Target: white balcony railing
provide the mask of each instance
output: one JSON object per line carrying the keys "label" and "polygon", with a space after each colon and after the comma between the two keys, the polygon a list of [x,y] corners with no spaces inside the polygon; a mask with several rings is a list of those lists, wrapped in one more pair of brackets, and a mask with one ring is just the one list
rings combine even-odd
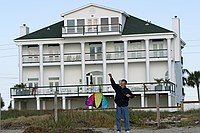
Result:
{"label": "white balcony railing", "polygon": [[[106,52],[106,60],[123,60],[124,58],[124,51],[110,51]],[[144,50],[134,50],[132,51],[128,51],[128,59],[145,59],[146,57],[146,51]],[[168,57],[167,53],[167,49],[157,49],[155,50],[150,50],[149,53],[149,57],[152,58],[166,58]],[[64,62],[80,62],[82,58],[81,55],[81,53],[65,53],[64,56]],[[103,57],[102,52],[97,52],[95,53],[85,53],[85,61],[102,61],[103,59]],[[46,63],[60,62],[60,54],[43,54],[43,62]],[[39,55],[22,55],[23,63],[39,63]]]}
{"label": "white balcony railing", "polygon": [[44,54],[43,57],[43,61],[44,63],[55,62],[59,62],[60,60],[60,54]]}
{"label": "white balcony railing", "polygon": [[124,59],[124,51],[115,51],[111,52],[107,52],[106,55],[106,59],[109,60],[120,60]]}
{"label": "white balcony railing", "polygon": [[66,26],[62,28],[62,33],[66,35],[72,35],[72,34],[76,35],[80,35],[95,34],[96,35],[104,33],[121,33],[122,31],[122,25],[120,24],[108,24],[104,25],[89,25],[73,26]]}
{"label": "white balcony railing", "polygon": [[154,50],[150,50],[149,53],[149,57],[152,58],[166,58],[168,56],[167,53],[167,49],[156,49]]}
{"label": "white balcony railing", "polygon": [[[57,90],[59,95],[76,95],[92,93],[97,92],[110,93],[114,93],[114,90],[113,90],[111,85],[109,84],[101,84],[97,85],[77,85],[59,86],[40,86],[36,87],[14,88],[10,88],[10,95],[13,96],[26,96],[45,95],[53,95],[56,90]],[[159,92],[165,91],[173,93],[175,92],[175,84],[170,82],[166,84],[167,83],[163,83],[159,85],[157,83],[153,82],[149,83],[130,83],[126,86],[133,92],[141,92],[148,93],[148,92],[152,93],[152,92],[156,93],[156,91],[161,91]]]}
{"label": "white balcony railing", "polygon": [[128,59],[142,59],[146,57],[146,51],[144,50],[135,50],[133,51],[128,51]]}
{"label": "white balcony railing", "polygon": [[64,54],[64,62],[74,62],[81,61],[81,53],[67,53],[69,54]]}
{"label": "white balcony railing", "polygon": [[22,62],[25,63],[39,63],[39,55],[23,55],[22,58]]}

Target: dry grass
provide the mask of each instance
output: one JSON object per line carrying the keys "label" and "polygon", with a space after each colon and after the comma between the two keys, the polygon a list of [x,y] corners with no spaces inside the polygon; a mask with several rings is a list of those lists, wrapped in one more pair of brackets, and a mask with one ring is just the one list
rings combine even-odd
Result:
{"label": "dry grass", "polygon": [[59,129],[52,129],[48,128],[34,127],[29,127],[25,129],[23,133],[101,133],[101,132],[90,130],[92,129],[63,129],[65,128]]}
{"label": "dry grass", "polygon": [[[4,120],[2,120],[2,129],[21,129],[29,127],[37,129],[41,128],[41,131],[45,131],[46,133],[55,131],[59,133],[59,131],[66,130],[73,128],[78,130],[84,128],[114,128],[115,124],[115,111],[94,111],[74,110],[69,110],[65,111],[58,111],[58,121],[59,122],[55,123],[53,115],[53,111],[19,111],[13,112],[15,111],[10,111],[4,112]],[[200,126],[200,109],[198,110],[193,110],[185,112],[161,112],[161,126],[165,128],[170,127],[196,126]],[[132,127],[141,128],[156,127],[156,112],[147,111],[130,111],[129,116],[130,114],[130,121]],[[168,122],[164,122],[165,120],[169,120]]]}
{"label": "dry grass", "polygon": [[18,129],[25,128],[30,126],[46,128],[89,128],[87,127],[94,128],[101,128],[99,127],[113,128],[115,124],[115,118],[104,112],[94,111],[83,111],[73,110],[70,110],[66,111],[60,111],[58,114],[58,122],[56,123],[55,124],[54,117],[52,114],[41,115],[31,116],[22,116],[20,113],[19,117],[15,118],[9,118],[2,120],[2,128],[5,129]]}
{"label": "dry grass", "polygon": [[2,128],[5,129],[21,129],[34,125],[38,125],[43,126],[43,124],[47,123],[49,121],[50,117],[50,115],[43,115],[41,116],[28,116],[30,117],[21,116],[17,118],[11,118],[4,120],[2,120]]}

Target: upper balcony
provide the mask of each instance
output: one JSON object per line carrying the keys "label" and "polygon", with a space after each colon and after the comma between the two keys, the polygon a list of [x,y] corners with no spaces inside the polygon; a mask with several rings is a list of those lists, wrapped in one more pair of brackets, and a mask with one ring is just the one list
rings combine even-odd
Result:
{"label": "upper balcony", "polygon": [[85,36],[89,36],[106,35],[117,35],[121,34],[122,30],[122,25],[120,24],[106,24],[102,25],[89,25],[73,26],[66,26],[62,28],[62,36],[65,37],[72,37]]}

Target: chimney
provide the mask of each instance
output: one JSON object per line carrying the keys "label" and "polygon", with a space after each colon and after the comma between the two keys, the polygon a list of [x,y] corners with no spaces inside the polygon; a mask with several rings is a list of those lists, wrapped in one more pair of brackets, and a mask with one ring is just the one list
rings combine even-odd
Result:
{"label": "chimney", "polygon": [[26,24],[22,24],[24,25],[20,26],[20,36],[23,36],[29,34],[29,27],[26,26]]}
{"label": "chimney", "polygon": [[177,37],[180,37],[180,19],[176,16],[175,15],[173,19],[172,17],[172,27],[173,31],[177,34]]}
{"label": "chimney", "polygon": [[181,44],[180,29],[180,19],[176,16],[175,15],[172,19],[172,30],[175,32],[176,36],[174,39],[175,45],[175,52],[176,50],[175,55],[175,61],[181,61]]}

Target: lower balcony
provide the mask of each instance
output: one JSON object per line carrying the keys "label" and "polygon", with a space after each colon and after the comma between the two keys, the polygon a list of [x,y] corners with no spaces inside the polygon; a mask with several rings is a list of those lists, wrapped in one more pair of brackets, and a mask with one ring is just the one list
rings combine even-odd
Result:
{"label": "lower balcony", "polygon": [[[10,88],[10,95],[13,96],[27,96],[46,95],[54,95],[54,94],[57,89],[58,95],[73,95],[77,96],[85,94],[90,94],[95,92],[110,93],[114,93],[114,91],[111,86],[110,84],[101,84],[97,85],[78,85],[60,86],[47,86],[35,87],[17,88]],[[167,92],[174,93],[175,91],[175,84],[171,83],[158,85],[159,84],[155,83],[151,82],[153,83],[129,83],[127,86],[132,92],[137,93],[141,93],[143,92],[148,94],[153,94],[159,91],[160,92]]]}

